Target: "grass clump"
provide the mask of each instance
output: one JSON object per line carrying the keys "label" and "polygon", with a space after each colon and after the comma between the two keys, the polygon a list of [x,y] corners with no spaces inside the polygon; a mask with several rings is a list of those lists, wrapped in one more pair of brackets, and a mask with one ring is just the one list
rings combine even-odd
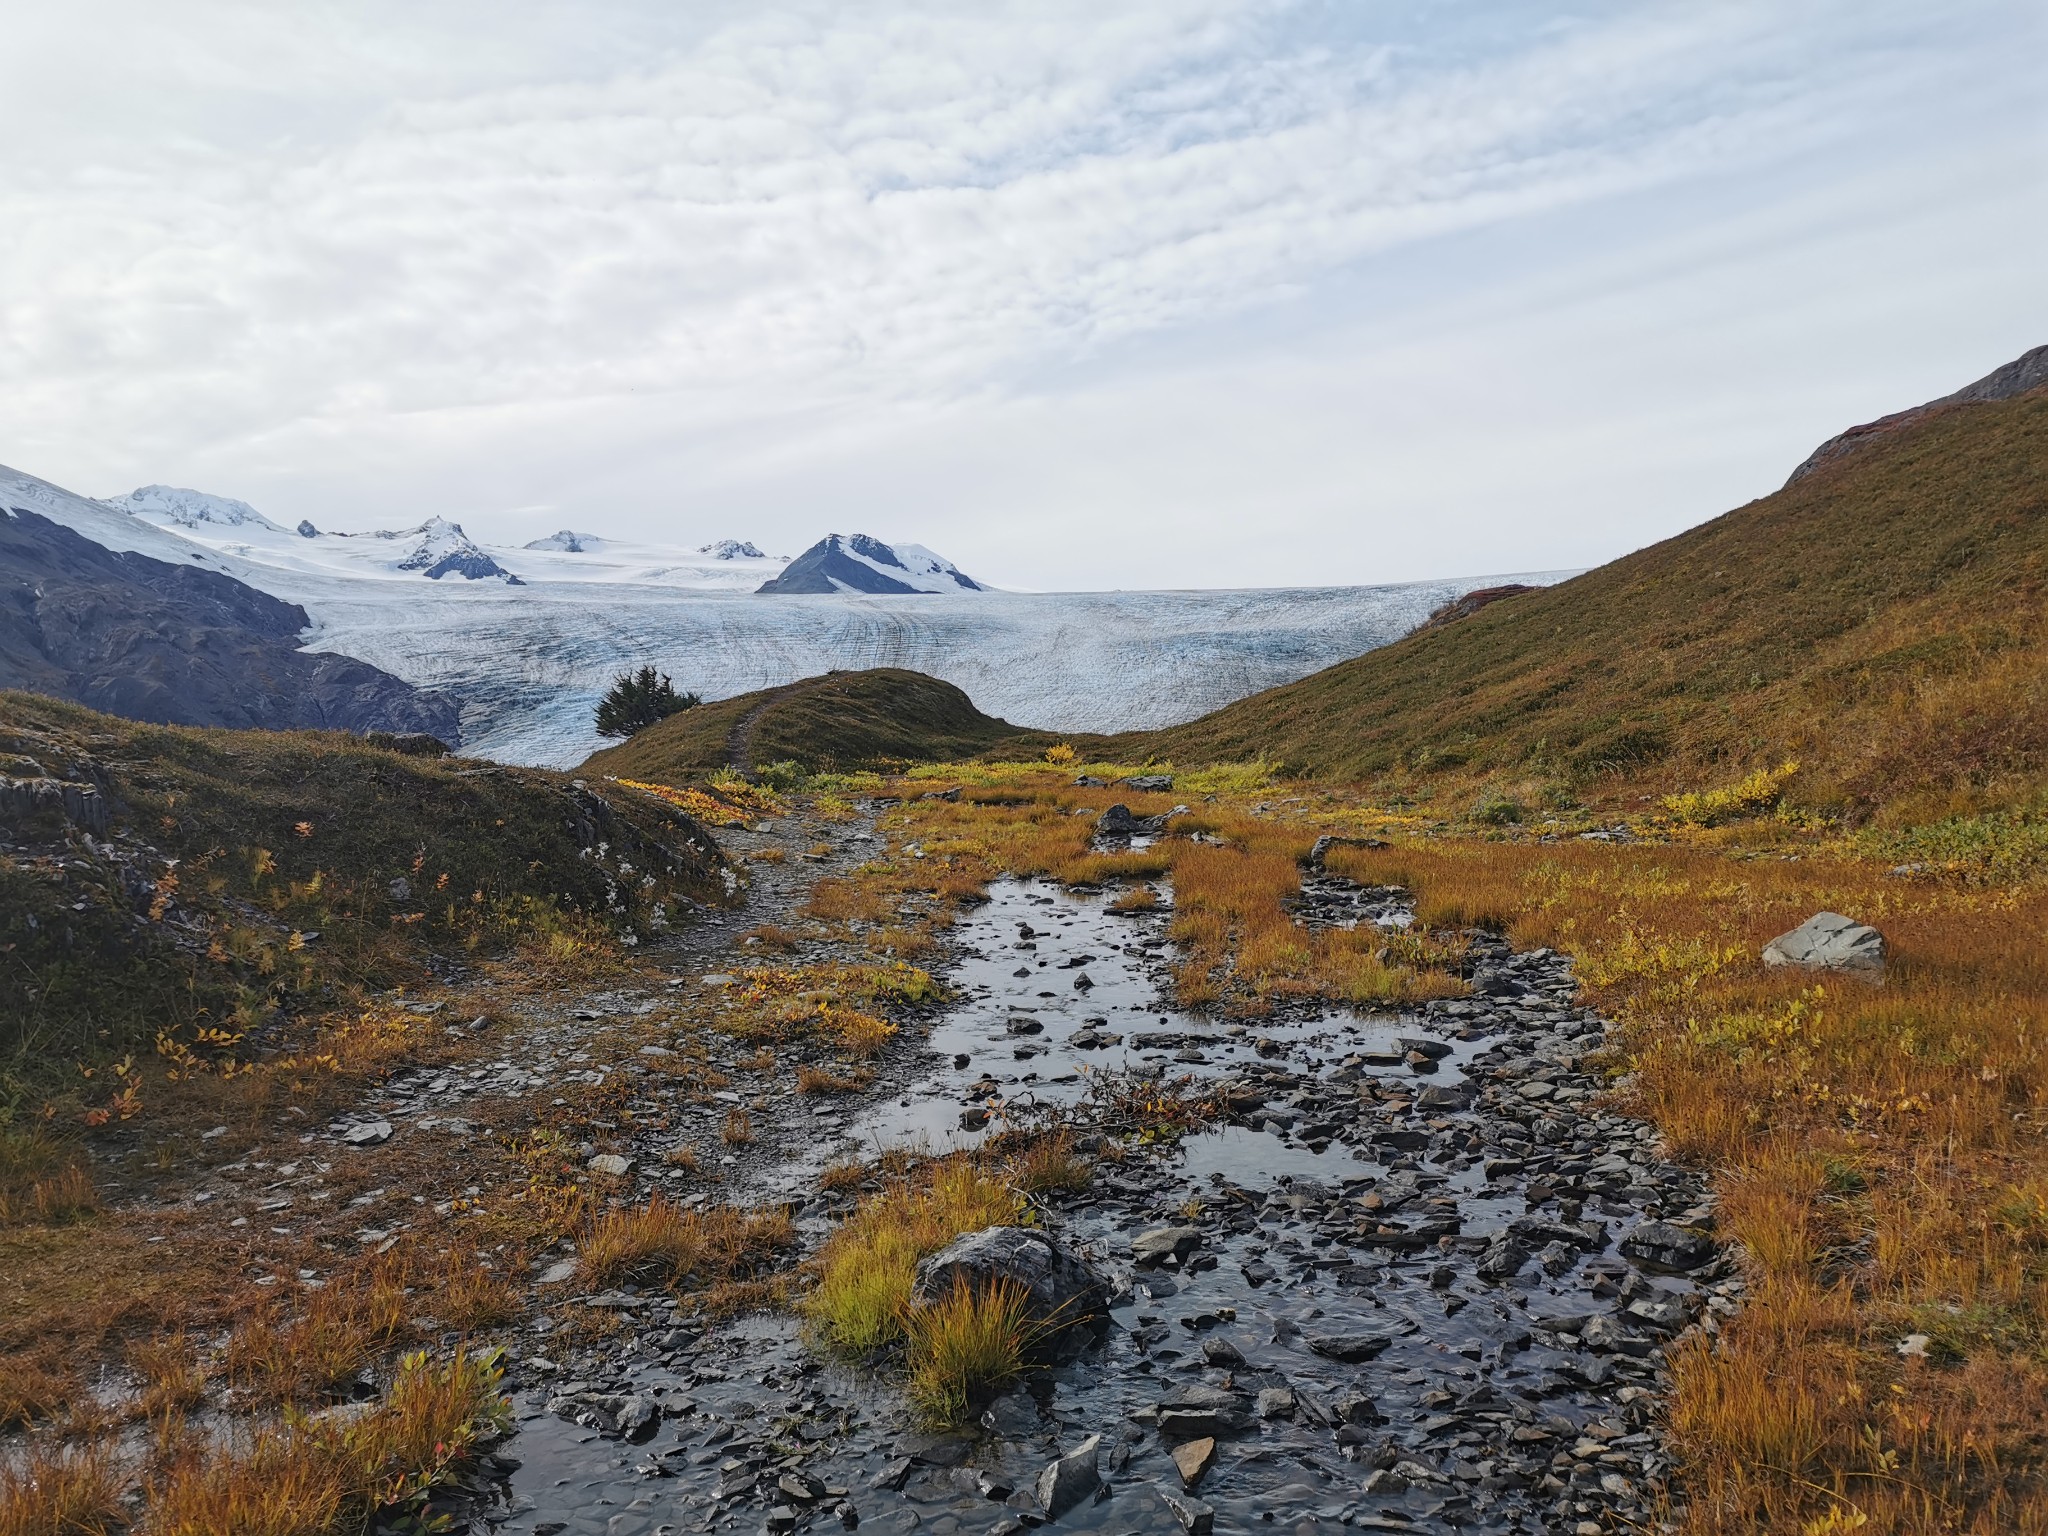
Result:
{"label": "grass clump", "polygon": [[869,1357],[905,1341],[917,1263],[963,1234],[996,1225],[1019,1225],[1029,1220],[1026,1206],[1016,1191],[966,1159],[941,1164],[919,1177],[902,1178],[862,1203],[825,1244],[818,1259],[818,1283],[804,1304],[805,1312],[829,1346],[851,1357]]}
{"label": "grass clump", "polygon": [[963,1421],[978,1402],[1022,1373],[1038,1330],[1029,1315],[1029,1288],[1008,1279],[979,1289],[960,1279],[948,1294],[905,1315],[908,1396],[915,1410],[928,1422],[945,1425]]}
{"label": "grass clump", "polygon": [[0,1536],[105,1536],[123,1526],[125,1511],[120,1499],[121,1479],[106,1448],[63,1446],[41,1440],[13,1448],[12,1454],[0,1458]]}
{"label": "grass clump", "polygon": [[137,1536],[337,1536],[364,1529],[379,1512],[419,1512],[435,1490],[457,1477],[481,1444],[502,1435],[510,1424],[510,1407],[499,1391],[503,1371],[496,1353],[458,1353],[444,1362],[417,1353],[403,1359],[386,1397],[363,1415],[338,1424],[296,1420],[223,1444],[198,1433],[188,1437],[146,1501]]}
{"label": "grass clump", "polygon": [[699,1287],[754,1278],[795,1243],[794,1228],[787,1210],[743,1211],[728,1207],[689,1211],[656,1193],[644,1206],[607,1210],[595,1218],[580,1248],[581,1271],[595,1285],[658,1284],[680,1289],[691,1283]]}

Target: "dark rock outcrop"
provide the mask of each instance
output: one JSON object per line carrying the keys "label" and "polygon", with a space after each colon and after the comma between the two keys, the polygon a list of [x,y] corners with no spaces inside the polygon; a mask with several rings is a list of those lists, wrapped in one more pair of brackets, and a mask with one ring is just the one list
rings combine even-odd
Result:
{"label": "dark rock outcrop", "polygon": [[1852,427],[1821,444],[1788,478],[1788,485],[1843,456],[1917,422],[1936,410],[1952,406],[1992,402],[2015,397],[2048,385],[2048,343],[2032,349],[1980,379],[1947,396]]}
{"label": "dark rock outcrop", "polygon": [[103,547],[54,521],[24,508],[0,509],[0,686],[36,691],[149,723],[272,729],[331,729],[425,734],[445,743],[460,742],[457,705],[351,657],[302,651],[297,639],[309,622],[304,610],[221,574]]}
{"label": "dark rock outcrop", "polygon": [[1538,589],[1532,585],[1511,583],[1493,587],[1476,589],[1437,607],[1418,625],[1413,633],[1434,629],[1471,617],[1494,602]]}

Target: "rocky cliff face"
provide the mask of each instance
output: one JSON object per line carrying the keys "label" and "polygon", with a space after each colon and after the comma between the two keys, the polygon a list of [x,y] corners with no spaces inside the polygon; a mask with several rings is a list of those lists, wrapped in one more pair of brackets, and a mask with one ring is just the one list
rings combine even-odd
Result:
{"label": "rocky cliff face", "polygon": [[221,574],[105,548],[47,518],[18,507],[0,510],[0,687],[34,690],[144,722],[243,728],[424,732],[456,744],[460,729],[454,703],[351,657],[302,651],[297,638],[309,621],[304,610]]}

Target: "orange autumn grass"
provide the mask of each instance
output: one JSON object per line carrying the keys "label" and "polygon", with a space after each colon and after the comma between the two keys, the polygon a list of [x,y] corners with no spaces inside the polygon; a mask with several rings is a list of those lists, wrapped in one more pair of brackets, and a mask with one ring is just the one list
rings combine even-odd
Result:
{"label": "orange autumn grass", "polygon": [[[1364,881],[1411,885],[1428,925],[1501,924],[1519,945],[1550,945],[1572,952],[1589,1001],[1623,1022],[1630,1093],[1679,1155],[1714,1173],[1722,1235],[1742,1243],[1751,1289],[1746,1308],[1715,1344],[1693,1343],[1676,1353],[1670,1427],[1685,1464],[1692,1536],[1759,1530],[1995,1533],[2048,1531],[2048,1093],[2039,1043],[2048,1030],[2048,890],[1974,890],[1893,879],[1867,863],[1823,856],[1737,860],[1711,848],[1552,846],[1448,841],[1333,853],[1331,867]],[[1894,959],[1885,986],[1763,968],[1760,944],[1825,908],[1875,923],[1886,933]],[[1902,1357],[1895,1345],[1909,1334],[1927,1335],[1927,1358]]]}

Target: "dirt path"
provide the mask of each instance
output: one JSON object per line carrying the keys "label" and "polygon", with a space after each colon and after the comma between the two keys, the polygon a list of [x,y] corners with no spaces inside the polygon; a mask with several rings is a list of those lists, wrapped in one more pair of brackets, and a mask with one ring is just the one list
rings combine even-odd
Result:
{"label": "dirt path", "polygon": [[760,720],[771,707],[789,698],[809,692],[816,688],[823,679],[811,678],[787,685],[770,693],[746,712],[731,728],[726,743],[727,764],[733,771],[749,775],[754,771],[753,750]]}

